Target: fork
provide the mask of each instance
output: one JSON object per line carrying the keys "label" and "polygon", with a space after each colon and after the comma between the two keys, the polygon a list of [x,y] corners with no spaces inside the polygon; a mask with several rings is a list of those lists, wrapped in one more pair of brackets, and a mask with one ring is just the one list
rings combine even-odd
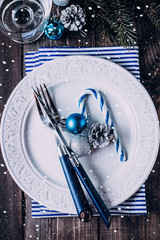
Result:
{"label": "fork", "polygon": [[[46,98],[43,90],[41,85],[40,84],[40,88],[46,103],[48,109],[53,112],[52,115],[52,116],[54,119],[57,125],[60,125],[63,130],[66,130],[65,125],[65,123],[66,119],[64,118],[60,119],[59,116],[57,109],[51,97],[45,84],[43,84],[45,92],[46,92],[48,98],[50,103],[50,108]],[[36,103],[38,109],[39,115],[42,121],[47,127],[51,127],[51,124],[48,118],[48,117],[45,116],[42,110],[38,100],[35,94],[35,92],[34,95]],[[36,88],[37,92],[39,95],[40,97],[40,92],[37,86]],[[32,90],[34,91],[34,89]]]}
{"label": "fork", "polygon": [[[70,166],[70,168],[74,169],[76,174],[76,178],[78,176],[81,182],[85,188],[93,202],[95,206],[102,218],[107,228],[109,228],[111,223],[111,215],[107,207],[97,191],[87,174],[82,166],[79,161],[77,157],[74,153],[69,147],[67,143],[55,121],[54,118],[53,114],[49,106],[49,104],[45,96],[45,94],[42,88],[41,86],[41,88],[42,94],[44,98],[44,102],[39,90],[37,92],[34,90],[35,95],[38,99],[36,100],[41,104],[44,111],[47,116],[51,122],[52,124],[53,129],[55,129],[59,140],[61,140],[62,144],[59,144],[58,148],[58,154],[65,174],[65,170],[69,171],[67,170],[68,166]],[[74,195],[77,189],[73,189],[71,188],[73,187],[72,176],[71,177],[66,174],[66,178],[72,194],[73,199],[74,199]],[[46,96],[50,95],[45,85],[45,89],[47,92]],[[88,215],[86,214],[88,220],[88,216],[91,220],[91,216],[90,214]],[[51,97],[48,97],[49,103],[51,99],[52,101]],[[78,194],[81,189],[82,188],[78,188]],[[82,213],[83,217],[86,215]],[[86,197],[82,195],[84,199]],[[89,213],[89,211],[86,212]]]}
{"label": "fork", "polygon": [[[81,186],[77,176],[71,163],[69,159],[69,155],[67,153],[67,155],[59,157],[65,177],[75,205],[77,212],[78,215],[81,221],[87,222],[91,220],[92,216],[92,212],[91,211],[87,200]],[[61,142],[67,146],[67,143],[64,138],[58,126],[57,126],[59,119],[58,112],[51,98],[47,88],[45,84],[44,85],[44,91],[41,85],[40,87],[40,91],[38,87],[36,87],[37,93],[33,88],[36,103],[39,115],[41,120],[44,124],[44,125],[48,127],[49,126],[53,128],[51,129],[56,129],[56,133],[58,130],[58,137],[63,141]],[[43,110],[40,103],[38,99],[38,97],[42,99],[44,99],[45,105],[43,105],[43,107],[45,106],[45,108],[52,117],[54,121],[54,125],[53,126],[48,123],[50,122],[48,118],[48,117]]]}

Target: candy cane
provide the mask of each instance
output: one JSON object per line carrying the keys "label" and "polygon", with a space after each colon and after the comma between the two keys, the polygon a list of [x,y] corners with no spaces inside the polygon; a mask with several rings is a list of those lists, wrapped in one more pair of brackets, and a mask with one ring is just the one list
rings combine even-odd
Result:
{"label": "candy cane", "polygon": [[85,93],[80,97],[78,102],[81,114],[83,114],[87,119],[87,113],[85,103],[86,97],[89,95],[94,95],[94,96],[98,102],[101,110],[103,114],[105,117],[105,121],[107,125],[107,126],[111,126],[113,130],[114,139],[114,143],[116,148],[116,150],[119,155],[121,161],[123,162],[127,161],[127,158],[122,146],[120,142],[119,137],[115,128],[114,123],[110,115],[109,109],[108,109],[106,104],[102,95],[99,91],[96,90],[91,88],[87,88],[85,91]]}

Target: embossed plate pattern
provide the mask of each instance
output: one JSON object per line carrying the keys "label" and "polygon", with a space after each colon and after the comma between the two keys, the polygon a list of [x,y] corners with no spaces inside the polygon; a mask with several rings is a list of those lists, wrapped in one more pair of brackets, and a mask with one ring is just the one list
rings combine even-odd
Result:
{"label": "embossed plate pattern", "polygon": [[[80,160],[92,180],[109,208],[116,206],[124,201],[137,191],[148,176],[152,169],[156,159],[159,145],[159,126],[157,114],[154,106],[150,97],[144,88],[133,75],[121,67],[109,61],[95,57],[83,56],[73,56],[60,58],[49,62],[41,66],[29,74],[20,82],[12,93],[7,103],[3,114],[1,128],[1,143],[4,159],[9,170],[16,183],[30,196],[42,204],[54,210],[71,213],[76,213],[75,208],[65,181],[57,155],[54,133],[51,129],[45,127],[40,121],[34,101],[32,91],[30,85],[35,85],[35,83],[46,83],[55,101],[61,116],[65,117],[74,112],[79,112],[78,105],[78,100],[85,88],[90,87],[98,89],[102,92],[109,107],[122,143],[128,154],[128,161],[125,163],[121,163],[116,153],[114,145],[112,144],[105,148],[97,151],[88,156],[81,157]],[[104,121],[98,105],[93,97],[88,97],[89,122],[88,129],[92,123],[99,121]],[[74,136],[65,132],[65,135],[69,142]]]}

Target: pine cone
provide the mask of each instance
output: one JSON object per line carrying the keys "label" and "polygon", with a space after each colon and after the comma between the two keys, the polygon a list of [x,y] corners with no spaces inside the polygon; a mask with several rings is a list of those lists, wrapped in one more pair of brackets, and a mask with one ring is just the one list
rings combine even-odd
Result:
{"label": "pine cone", "polygon": [[73,4],[69,7],[68,7],[61,12],[61,15],[60,20],[62,24],[63,24],[65,28],[69,29],[71,31],[77,31],[81,29],[82,29],[82,27],[86,24],[85,19],[85,15],[82,8],[78,5],[75,5]]}
{"label": "pine cone", "polygon": [[99,123],[96,123],[92,125],[90,131],[89,129],[88,138],[89,142],[94,149],[99,148],[97,147],[102,148],[109,144],[113,139],[113,132],[111,127],[108,127],[104,122],[103,124]]}

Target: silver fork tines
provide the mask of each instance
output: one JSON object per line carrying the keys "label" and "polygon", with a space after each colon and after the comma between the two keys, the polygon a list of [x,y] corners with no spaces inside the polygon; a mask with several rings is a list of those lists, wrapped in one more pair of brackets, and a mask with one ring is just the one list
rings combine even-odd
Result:
{"label": "silver fork tines", "polygon": [[[48,118],[45,113],[42,109],[39,102],[40,100],[37,99],[38,97],[35,91],[34,90],[34,95],[35,99],[38,112],[41,120],[44,125],[48,127],[51,127],[51,124]],[[41,104],[43,104],[42,102]]]}
{"label": "silver fork tines", "polygon": [[[34,87],[33,89],[34,95],[36,102],[37,107],[40,118],[44,124],[45,126],[49,126],[56,130],[57,131],[55,131],[59,140],[68,148],[68,145],[59,127],[59,116],[57,116],[58,111],[56,110],[54,111],[55,107],[50,95],[44,83],[44,89],[40,84],[39,89],[37,86],[35,91]],[[54,110],[52,107],[54,106]]]}
{"label": "silver fork tines", "polygon": [[[38,110],[41,120],[45,121],[45,124],[49,126],[50,126],[50,124],[46,115],[43,111],[40,105],[41,104],[45,110],[49,115],[51,115],[57,125],[59,121],[59,117],[58,112],[55,106],[47,88],[45,84],[44,83],[42,88],[42,85],[40,85],[38,89],[38,87],[36,87],[36,90],[32,88],[34,92],[34,95],[36,102]],[[44,87],[44,90],[43,88]]]}

